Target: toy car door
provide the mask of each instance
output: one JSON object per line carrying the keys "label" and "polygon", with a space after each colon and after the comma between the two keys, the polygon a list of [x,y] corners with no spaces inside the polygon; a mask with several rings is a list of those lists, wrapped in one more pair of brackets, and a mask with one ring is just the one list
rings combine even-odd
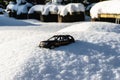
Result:
{"label": "toy car door", "polygon": [[64,45],[69,44],[69,39],[68,38],[64,36],[65,37],[61,37],[61,45]]}

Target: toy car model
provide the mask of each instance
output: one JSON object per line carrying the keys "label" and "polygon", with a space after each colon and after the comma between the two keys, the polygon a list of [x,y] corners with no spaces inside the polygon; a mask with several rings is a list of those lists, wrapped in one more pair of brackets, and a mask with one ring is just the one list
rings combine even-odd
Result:
{"label": "toy car model", "polygon": [[54,35],[54,36],[45,41],[41,41],[39,45],[39,47],[52,49],[56,47],[59,47],[60,46],[69,44],[75,42],[74,38],[72,36],[68,35]]}

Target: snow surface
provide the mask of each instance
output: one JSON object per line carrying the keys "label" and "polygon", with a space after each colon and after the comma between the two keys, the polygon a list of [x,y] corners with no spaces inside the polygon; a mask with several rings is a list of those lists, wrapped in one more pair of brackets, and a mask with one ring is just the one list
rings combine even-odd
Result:
{"label": "snow surface", "polygon": [[31,3],[27,3],[23,5],[18,5],[17,10],[17,15],[19,15],[23,13],[27,13],[26,14],[28,13],[28,8],[33,6]]}
{"label": "snow surface", "polygon": [[14,2],[12,2],[10,1],[6,8],[7,10],[11,9],[9,10],[13,9],[14,5],[15,6]]}
{"label": "snow surface", "polygon": [[26,0],[16,0],[17,4],[19,5],[23,3],[26,3]]}
{"label": "snow surface", "polygon": [[62,7],[65,7],[63,5],[49,4],[45,5],[36,5],[31,8],[30,9],[28,13],[31,14],[35,12],[36,11],[38,11],[42,13],[42,15],[48,15],[49,13],[50,12],[56,14],[58,14],[58,12],[61,8],[62,10]]}
{"label": "snow surface", "polygon": [[[0,80],[119,80],[120,78],[120,61],[119,63],[120,57],[120,25],[111,23],[103,22],[88,22],[66,23],[44,23],[39,21],[33,20],[18,20],[10,18],[5,17],[0,15]],[[49,37],[54,35],[55,34],[67,34],[72,35],[75,39],[75,43],[73,43],[69,45],[63,46],[53,49],[49,49],[39,48],[38,46],[41,40],[42,41],[48,39]],[[10,23],[5,23],[8,22]]]}
{"label": "snow surface", "polygon": [[64,0],[52,0],[53,5],[54,4],[58,4],[57,3],[59,4]]}
{"label": "snow surface", "polygon": [[84,12],[85,10],[85,8],[83,4],[79,3],[72,3],[65,5],[61,5],[50,3],[52,4],[43,5],[45,6],[41,5],[36,5],[31,8],[28,13],[30,14],[34,12],[35,11],[39,11],[43,14],[41,15],[48,15],[49,13],[50,12],[56,14],[60,14],[62,16],[68,15],[66,14],[68,13],[72,14],[72,12],[81,12],[79,11]]}
{"label": "snow surface", "polygon": [[33,5],[30,3],[20,4],[23,2],[27,2],[24,0],[17,0],[17,4],[15,4],[12,2],[9,3],[6,8],[6,13],[8,9],[9,11],[9,9],[12,10],[16,11],[17,13],[17,15],[19,15],[23,13],[28,13],[28,8],[32,7]]}
{"label": "snow surface", "polygon": [[64,16],[68,14],[68,13],[72,14],[74,12],[81,12],[79,11],[84,12],[85,10],[85,8],[83,4],[79,3],[70,3],[68,4],[61,9],[59,10],[58,14],[61,14],[59,15]]}
{"label": "snow surface", "polygon": [[[91,24],[91,22],[85,22],[87,23],[82,23],[70,26],[70,27],[64,29],[59,31],[60,32],[73,32],[86,31],[99,32],[111,32],[120,33],[120,25],[118,24],[111,23],[101,22],[95,22]],[[81,28],[81,26],[82,26],[82,27]]]}
{"label": "snow surface", "polygon": [[91,9],[90,12],[92,18],[98,18],[98,14],[104,13],[113,14],[120,14],[120,8],[119,4],[120,6],[120,1],[118,0],[107,0],[109,1],[104,1],[96,3]]}
{"label": "snow surface", "polygon": [[61,5],[52,4],[50,5],[45,5],[44,8],[44,12],[43,10],[42,15],[48,15],[49,13],[50,12],[56,14],[58,14],[59,9],[60,9],[65,6]]}
{"label": "snow surface", "polygon": [[35,12],[36,11],[42,12],[44,10],[43,6],[44,8],[44,5],[36,5],[32,7],[31,7],[28,13],[29,14],[31,14]]}

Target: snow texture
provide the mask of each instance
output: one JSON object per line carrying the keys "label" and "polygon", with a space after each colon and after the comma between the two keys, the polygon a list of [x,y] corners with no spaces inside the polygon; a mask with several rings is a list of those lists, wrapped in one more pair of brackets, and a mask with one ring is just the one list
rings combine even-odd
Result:
{"label": "snow texture", "polygon": [[120,14],[120,8],[119,4],[120,6],[120,1],[118,0],[107,0],[109,1],[104,1],[96,3],[91,9],[90,12],[92,18],[98,18],[98,14],[104,13],[113,14]]}
{"label": "snow texture", "polygon": [[60,3],[64,0],[52,0],[52,3],[55,4],[62,4]]}
{"label": "snow texture", "polygon": [[[111,23],[101,22],[95,22],[91,24],[91,22],[85,22],[87,23],[82,23],[70,26],[70,27],[64,29],[59,31],[60,32],[79,32],[83,31],[81,32],[85,31],[98,32],[111,32],[120,33],[120,25],[118,24]],[[82,27],[81,28],[81,26],[82,26]]]}
{"label": "snow texture", "polygon": [[[16,11],[17,13],[17,15],[19,15],[23,13],[23,14],[26,13],[27,14],[28,13],[28,9],[33,6],[31,3],[27,3],[26,0],[17,0],[17,3],[15,4],[12,2],[9,3],[6,8],[6,13],[8,9],[9,10]],[[22,4],[23,3],[25,4]]]}
{"label": "snow texture", "polygon": [[[120,61],[119,63],[120,57],[120,25],[118,24],[103,22],[88,22],[66,23],[44,23],[39,21],[31,20],[16,20],[12,18],[8,18],[0,15],[0,80],[119,80],[120,78]],[[75,39],[75,43],[73,43],[69,45],[59,47],[54,49],[50,49],[40,48],[38,46],[40,42],[47,39],[51,36],[55,35],[56,34],[67,34],[72,35]],[[5,23],[8,22],[10,23]]]}
{"label": "snow texture", "polygon": [[59,14],[58,13],[60,7],[61,9],[62,5],[58,5],[53,4],[49,5],[45,5],[44,8],[44,12],[43,10],[42,15],[48,15],[49,13],[50,12],[55,14]]}
{"label": "snow texture", "polygon": [[58,14],[59,8],[60,10],[63,6],[63,5],[49,4],[45,5],[36,5],[31,8],[30,9],[28,13],[31,14],[35,12],[36,11],[43,13],[41,14],[44,15],[48,15],[51,11],[51,13]]}
{"label": "snow texture", "polygon": [[85,10],[85,8],[83,4],[79,3],[72,3],[65,5],[61,5],[55,4],[51,3],[53,4],[43,5],[45,6],[41,5],[36,5],[31,8],[29,12],[29,14],[34,12],[35,11],[39,11],[43,14],[41,15],[48,15],[50,12],[56,14],[60,14],[62,16],[68,15],[66,14],[68,13],[72,14],[72,12],[84,12]]}
{"label": "snow texture", "polygon": [[31,3],[27,3],[23,5],[18,5],[17,10],[17,15],[19,15],[23,13],[27,13],[26,14],[28,13],[28,8],[32,7],[33,5]]}
{"label": "snow texture", "polygon": [[26,0],[16,0],[17,4],[19,5],[23,3],[26,3]]}
{"label": "snow texture", "polygon": [[13,9],[14,5],[15,6],[14,2],[10,1],[6,8],[7,10],[11,9],[9,10]]}
{"label": "snow texture", "polygon": [[31,7],[28,13],[29,14],[31,14],[35,12],[36,11],[41,12],[45,9],[44,8],[43,9],[44,5],[36,5],[32,7]]}
{"label": "snow texture", "polygon": [[65,6],[61,9],[59,10],[58,14],[61,14],[59,15],[64,16],[68,14],[68,13],[72,14],[72,12],[84,12],[85,10],[85,8],[83,4],[79,3],[71,3]]}

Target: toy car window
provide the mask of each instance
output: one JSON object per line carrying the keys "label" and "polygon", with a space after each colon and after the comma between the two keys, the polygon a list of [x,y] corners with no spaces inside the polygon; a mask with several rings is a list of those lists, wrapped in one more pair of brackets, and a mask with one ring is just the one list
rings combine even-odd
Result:
{"label": "toy car window", "polygon": [[72,39],[72,37],[69,37],[69,39]]}
{"label": "toy car window", "polygon": [[57,40],[57,37],[52,37],[48,39],[48,41],[52,41]]}
{"label": "toy car window", "polygon": [[63,40],[66,41],[68,40],[68,37],[64,37]]}
{"label": "toy car window", "polygon": [[59,41],[61,41],[61,38],[59,37],[56,39]]}

